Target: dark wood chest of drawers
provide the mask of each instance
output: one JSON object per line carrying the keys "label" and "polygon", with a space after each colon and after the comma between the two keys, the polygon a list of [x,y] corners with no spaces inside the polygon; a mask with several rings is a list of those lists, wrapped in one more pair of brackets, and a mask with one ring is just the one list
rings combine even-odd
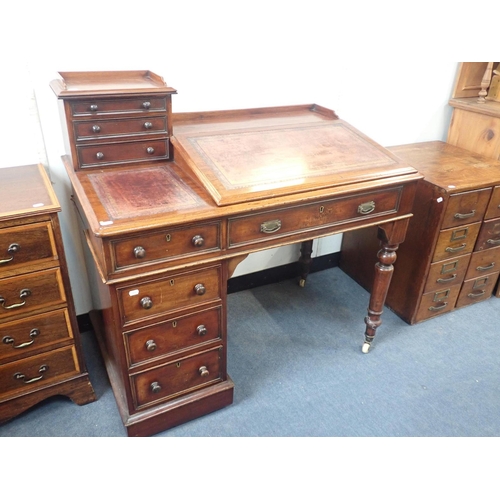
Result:
{"label": "dark wood chest of drawers", "polygon": [[31,165],[0,169],[0,183],[2,195],[0,202],[0,422],[6,421],[44,399],[54,395],[66,395],[79,405],[95,401],[95,396],[87,374],[81,350],[79,333],[76,321],[57,213],[60,209],[43,166]]}
{"label": "dark wood chest of drawers", "polygon": [[[500,162],[442,142],[431,142],[394,147],[389,149],[419,170],[425,176],[418,184],[414,207],[414,216],[411,220],[405,242],[400,247],[394,273],[392,285],[388,294],[386,304],[407,322],[413,324],[467,305],[473,304],[491,297],[498,280],[500,268]],[[345,234],[343,240],[340,267],[366,288],[370,288],[369,275],[374,262],[372,256],[375,249],[371,243],[370,229],[360,232]]]}

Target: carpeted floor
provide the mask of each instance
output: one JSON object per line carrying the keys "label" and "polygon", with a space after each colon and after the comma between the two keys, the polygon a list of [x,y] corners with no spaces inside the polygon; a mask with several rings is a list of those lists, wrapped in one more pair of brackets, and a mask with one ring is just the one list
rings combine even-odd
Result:
{"label": "carpeted floor", "polygon": [[[498,389],[500,366],[496,352],[500,299],[494,298],[414,326],[409,326],[387,309],[383,316],[384,322],[369,354],[361,354],[368,294],[337,267],[310,275],[305,289],[298,287],[295,281],[286,281],[232,294],[228,298],[228,372],[235,383],[234,404],[227,408],[158,434],[159,437],[266,436],[500,436],[500,395]],[[63,396],[47,400],[0,427],[0,436],[126,436],[92,331],[82,335],[89,374],[98,398],[96,402],[80,407]]]}

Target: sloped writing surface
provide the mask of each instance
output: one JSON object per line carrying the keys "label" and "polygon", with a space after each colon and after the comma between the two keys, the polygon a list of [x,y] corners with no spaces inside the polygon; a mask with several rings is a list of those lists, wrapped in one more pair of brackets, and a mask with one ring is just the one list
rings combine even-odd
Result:
{"label": "sloped writing surface", "polygon": [[177,141],[189,158],[189,165],[218,205],[252,201],[280,195],[294,193],[415,172],[415,170],[401,163],[396,157],[342,120],[310,124],[296,124],[274,128],[253,128],[209,131],[205,129],[198,133],[192,129],[189,133],[176,135]]}

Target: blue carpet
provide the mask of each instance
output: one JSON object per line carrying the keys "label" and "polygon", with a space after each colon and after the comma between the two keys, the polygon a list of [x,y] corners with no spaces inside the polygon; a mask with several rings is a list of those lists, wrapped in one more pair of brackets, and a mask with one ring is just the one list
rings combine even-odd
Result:
{"label": "blue carpet", "polygon": [[[361,354],[368,294],[337,267],[310,275],[305,288],[298,287],[295,281],[286,281],[228,295],[228,371],[235,384],[234,403],[229,407],[159,434],[163,437],[310,436],[327,437],[500,436],[500,397],[498,389],[500,370],[496,350],[496,336],[500,314],[500,299],[495,298],[410,327],[389,310],[385,310],[382,323],[369,355]],[[47,400],[0,427],[0,436],[126,436],[92,331],[82,335],[90,377],[98,398],[96,402],[80,407],[62,396]]]}

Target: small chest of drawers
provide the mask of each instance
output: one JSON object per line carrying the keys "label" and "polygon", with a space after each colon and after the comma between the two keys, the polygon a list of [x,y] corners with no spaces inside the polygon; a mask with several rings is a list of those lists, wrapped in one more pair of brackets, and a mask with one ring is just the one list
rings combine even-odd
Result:
{"label": "small chest of drawers", "polygon": [[[436,141],[395,147],[389,149],[424,174],[424,179],[419,181],[414,206],[414,215],[410,221],[406,239],[399,249],[391,287],[385,303],[410,325],[462,307],[490,298],[498,281],[500,269],[500,162],[448,144]],[[369,290],[374,261],[366,256],[377,249],[369,248],[369,229],[355,234],[344,234],[340,267]],[[360,254],[354,249],[362,249]]]}
{"label": "small chest of drawers", "polygon": [[68,277],[57,213],[60,209],[45,172],[42,166],[30,165],[19,167],[0,169],[0,184],[2,188],[2,197],[0,201],[0,422],[6,421],[44,399],[54,395],[66,395],[78,404],[86,404],[96,399],[86,371],[80,344],[80,340]]}

